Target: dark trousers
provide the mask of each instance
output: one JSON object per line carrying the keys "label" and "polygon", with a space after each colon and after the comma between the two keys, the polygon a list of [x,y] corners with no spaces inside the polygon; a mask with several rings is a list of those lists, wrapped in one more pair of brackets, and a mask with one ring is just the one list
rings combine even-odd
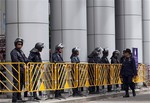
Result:
{"label": "dark trousers", "polygon": [[74,88],[72,89],[73,91],[73,95],[79,94],[78,93],[78,88]]}
{"label": "dark trousers", "polygon": [[90,87],[89,88],[89,93],[99,92],[99,86],[92,86]]}
{"label": "dark trousers", "polygon": [[95,86],[91,86],[90,88],[89,86],[89,93],[94,93],[95,91]]}
{"label": "dark trousers", "polygon": [[[20,84],[20,88],[19,85],[19,84],[13,77],[14,86],[13,87],[13,91],[17,91],[16,88],[19,89],[19,87],[21,91],[23,88],[24,85],[25,87],[25,82],[24,73],[20,73],[20,82],[19,80]],[[14,101],[16,101],[21,99],[21,93],[19,92],[15,92],[14,94],[13,92],[12,99]],[[13,75],[16,76],[16,74]],[[16,78],[18,78],[17,76]]]}
{"label": "dark trousers", "polygon": [[65,91],[63,90],[56,90],[55,92],[55,96],[56,98],[61,96],[61,92],[62,93]]}
{"label": "dark trousers", "polygon": [[107,89],[109,93],[112,89],[112,85],[108,85],[107,88]]}
{"label": "dark trousers", "polygon": [[129,86],[133,92],[134,90],[135,92],[135,83],[132,82],[132,80],[133,76],[123,76],[123,84],[125,92],[128,93],[129,89]]}

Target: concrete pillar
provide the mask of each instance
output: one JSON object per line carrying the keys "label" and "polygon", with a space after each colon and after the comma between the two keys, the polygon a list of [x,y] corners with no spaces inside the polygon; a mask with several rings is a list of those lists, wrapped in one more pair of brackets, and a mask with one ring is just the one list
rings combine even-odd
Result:
{"label": "concrete pillar", "polygon": [[0,0],[0,36],[5,36],[5,0]]}
{"label": "concrete pillar", "polygon": [[117,49],[119,49],[121,51],[125,49],[125,48],[129,48],[132,49],[133,47],[138,48],[139,61],[141,64],[143,60],[142,51],[143,53],[142,38],[142,12],[141,1],[143,0],[117,0],[115,1],[116,13],[116,39]]}
{"label": "concrete pillar", "polygon": [[87,0],[88,6],[87,5],[88,17],[88,35],[88,54],[92,52],[95,47],[97,47],[101,46],[103,48],[109,48],[110,53],[109,56],[110,58],[112,51],[116,50],[115,49],[115,17],[114,0]]}
{"label": "concrete pillar", "polygon": [[[6,0],[6,12],[7,24],[6,49],[6,61],[10,61],[10,52],[14,47],[14,40],[18,37],[20,37],[24,39],[23,51],[24,51],[27,57],[28,57],[29,53],[30,50],[34,47],[36,42],[42,42],[45,44],[45,48],[44,48],[42,53],[41,54],[42,58],[44,61],[48,61],[49,59],[49,23],[48,0]],[[8,78],[12,79],[9,74],[7,74]],[[8,84],[9,88],[10,87],[12,86]],[[10,69],[11,71],[11,68]]]}
{"label": "concrete pillar", "polygon": [[49,59],[49,14],[48,10],[49,2],[48,0],[6,0],[6,7],[7,25],[7,34],[6,38],[7,40],[6,47],[7,57],[6,55],[7,61],[10,61],[10,52],[14,47],[14,40],[18,37],[20,37],[24,39],[24,43],[23,50],[27,56],[29,55],[29,51],[33,48],[36,42],[43,42],[45,45],[45,47],[42,53],[41,52],[43,61],[48,61]]}
{"label": "concrete pillar", "polygon": [[145,64],[150,65],[150,0],[143,0],[143,4],[142,2],[143,6],[143,53],[144,59],[143,59]]}
{"label": "concrete pillar", "polygon": [[53,53],[55,49],[55,45],[56,45],[61,42],[63,43],[65,47],[63,52],[63,56],[65,62],[69,61],[70,63],[70,57],[72,48],[76,46],[78,46],[80,49],[80,56],[81,62],[87,61],[87,35],[86,10],[86,0],[50,0],[51,10],[50,25],[51,23],[51,43],[52,51]]}

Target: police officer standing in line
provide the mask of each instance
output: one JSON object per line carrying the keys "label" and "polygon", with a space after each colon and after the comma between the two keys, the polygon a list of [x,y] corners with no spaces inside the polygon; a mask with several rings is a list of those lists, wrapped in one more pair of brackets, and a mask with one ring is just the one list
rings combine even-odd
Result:
{"label": "police officer standing in line", "polygon": [[120,53],[118,50],[115,50],[113,53],[113,54],[111,58],[111,64],[116,64],[120,63],[119,57]]}
{"label": "police officer standing in line", "polygon": [[[110,57],[111,61],[111,64],[119,64],[120,62],[119,58],[120,52],[117,50],[116,49],[113,53],[111,59]],[[116,84],[116,88],[120,87],[118,86],[120,85]]]}
{"label": "police officer standing in line", "polygon": [[[109,64],[109,62],[108,57],[109,53],[108,49],[104,49],[102,53],[103,53],[103,55],[101,59],[101,63],[105,64]],[[111,92],[112,87],[113,86],[109,85],[107,87],[108,92]],[[108,82],[110,82],[110,70],[108,70]],[[104,85],[102,88],[104,89]]]}
{"label": "police officer standing in line", "polygon": [[[80,63],[80,60],[78,56],[79,54],[79,49],[80,48],[76,47],[72,49],[72,54],[70,58],[71,59],[71,63]],[[82,96],[82,95],[79,91],[78,89],[80,88],[73,88],[73,96]]]}
{"label": "police officer standing in line", "polygon": [[133,57],[131,56],[132,54],[130,49],[126,49],[125,52],[125,60],[123,61],[120,73],[121,78],[123,78],[123,83],[125,91],[125,95],[122,97],[129,97],[129,86],[131,89],[134,97],[135,95],[136,97],[135,89],[135,85],[132,81],[132,80],[136,75],[137,77],[137,73],[135,61]]}
{"label": "police officer standing in line", "polygon": [[105,49],[104,47],[102,54],[103,52],[103,55],[101,59],[101,63],[109,64],[109,62],[108,57],[109,53],[108,49]]}
{"label": "police officer standing in line", "polygon": [[[61,54],[63,51],[64,46],[63,45],[61,42],[60,44],[56,45],[55,50],[55,51],[52,55],[52,62],[57,63],[63,63],[64,62],[62,57]],[[65,98],[63,97],[62,97],[61,93],[64,91],[56,90],[55,93],[55,98]]]}
{"label": "police officer standing in line", "polygon": [[[24,53],[21,49],[23,46],[23,39],[19,38],[17,38],[14,43],[15,47],[11,52],[10,54],[11,58],[11,61],[14,62],[23,62],[27,63],[28,61]],[[25,68],[23,64],[21,64],[20,67],[20,71],[19,75],[20,73],[20,79],[22,79],[18,82],[20,82],[20,88],[22,91],[23,87],[24,83],[25,85]],[[21,95],[21,93],[19,92],[15,93],[13,93],[12,100],[12,102],[17,102],[17,100],[22,100]],[[19,88],[19,85],[17,81],[13,78],[13,82],[15,87],[18,88]],[[18,74],[13,68],[12,70],[14,77],[18,79]],[[13,64],[14,68],[18,71],[18,66],[17,64]],[[13,90],[17,90],[14,88],[13,86]]]}
{"label": "police officer standing in line", "polygon": [[[102,49],[101,47],[96,47],[98,48],[95,48],[93,52],[88,56],[89,60],[88,58],[88,63],[101,63],[101,59],[100,56]],[[95,86],[91,86],[90,88],[89,86],[89,93],[91,94],[95,93]],[[96,93],[99,93],[99,86],[96,86]],[[94,70],[92,67],[91,69],[93,69],[93,70],[88,71],[91,72],[94,74]],[[91,75],[92,77],[93,79],[94,77],[94,75]]]}
{"label": "police officer standing in line", "polygon": [[[34,48],[31,50],[28,58],[30,62],[42,62],[41,56],[40,52],[42,52],[42,50],[44,47],[44,43],[39,42],[37,43],[36,43]],[[33,89],[36,89],[37,84],[38,86],[38,81],[40,74],[41,73],[39,73],[36,80],[34,82],[35,84]],[[40,100],[40,98],[38,97],[36,92],[33,92],[34,99],[36,100]],[[33,73],[34,71],[37,75],[35,68],[34,67]],[[39,95],[42,95],[41,91],[40,93],[39,91]],[[34,78],[36,78],[36,75],[34,75]]]}

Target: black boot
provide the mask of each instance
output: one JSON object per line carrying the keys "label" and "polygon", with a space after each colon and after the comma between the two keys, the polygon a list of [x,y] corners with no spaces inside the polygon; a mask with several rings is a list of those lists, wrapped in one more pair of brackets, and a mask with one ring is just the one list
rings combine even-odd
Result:
{"label": "black boot", "polygon": [[135,90],[132,90],[132,93],[135,98],[136,94]]}
{"label": "black boot", "polygon": [[36,92],[33,92],[33,96],[35,100],[42,100],[37,96]]}
{"label": "black boot", "polygon": [[28,97],[28,92],[26,90],[24,93],[24,97]]}
{"label": "black boot", "polygon": [[130,97],[129,94],[129,92],[127,90],[125,94],[123,97],[126,98]]}

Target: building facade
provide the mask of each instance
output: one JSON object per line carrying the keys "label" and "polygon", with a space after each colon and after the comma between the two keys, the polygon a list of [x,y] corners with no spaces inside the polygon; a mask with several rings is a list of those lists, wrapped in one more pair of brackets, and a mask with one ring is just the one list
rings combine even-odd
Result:
{"label": "building facade", "polygon": [[[117,49],[122,51],[126,48],[138,48],[139,63],[144,63],[150,65],[150,0],[0,0],[0,35],[6,35],[6,54],[8,54],[13,47],[13,42],[16,37],[22,37],[25,41],[24,47],[23,49],[27,56],[32,48],[36,42],[45,42],[45,48],[42,54],[43,60],[48,61],[49,59],[49,47],[51,47],[53,53],[55,49],[55,45],[59,43],[63,43],[65,47],[63,54],[64,61],[68,62],[70,61],[71,49],[77,45],[80,49],[80,57],[82,62],[87,62],[87,55],[91,53],[94,48],[97,47],[108,48],[110,57],[113,51]],[[6,61],[10,61],[9,55],[6,55]],[[50,35],[51,40],[48,39]],[[6,15],[6,21],[5,18],[5,13]],[[49,22],[50,24],[50,30],[49,27]]]}

